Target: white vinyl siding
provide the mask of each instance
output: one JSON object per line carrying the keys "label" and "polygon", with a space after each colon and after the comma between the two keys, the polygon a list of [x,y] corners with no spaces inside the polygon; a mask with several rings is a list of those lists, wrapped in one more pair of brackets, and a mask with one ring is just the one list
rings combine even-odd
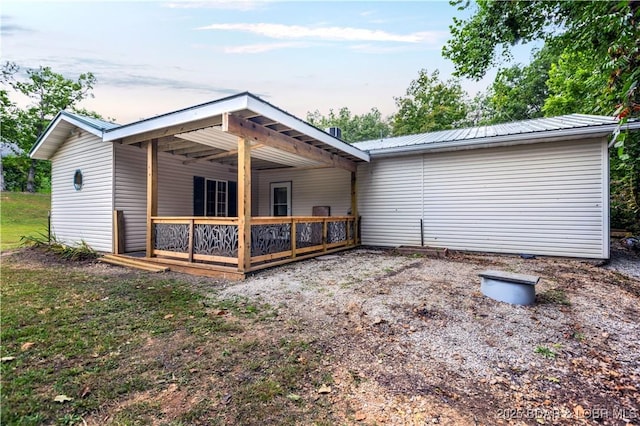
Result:
{"label": "white vinyl siding", "polygon": [[295,216],[311,216],[313,206],[329,206],[331,215],[336,216],[346,215],[351,207],[351,177],[350,172],[341,169],[328,168],[324,169],[316,169],[292,171],[267,171],[257,172],[259,197],[258,202],[258,216],[270,216],[270,183],[291,181],[291,213]]}
{"label": "white vinyl siding", "polygon": [[368,164],[361,164],[358,168],[357,177],[358,199],[358,213],[361,218],[361,240],[364,245],[381,246],[420,245],[420,221],[422,217],[422,159],[420,155],[374,160]]}
{"label": "white vinyl siding", "polygon": [[[608,258],[608,193],[606,140],[592,140],[534,144],[499,148],[468,150],[429,154],[409,158],[423,162],[423,167],[415,163],[404,165],[414,171],[413,179],[418,172],[423,172],[423,189],[412,197],[417,205],[422,197],[424,228],[424,245],[474,251],[598,258]],[[379,199],[378,205],[383,207],[385,199],[400,182],[386,184],[381,179],[376,181],[380,189],[373,190],[362,182],[360,187],[369,191],[360,194],[363,220],[362,240],[366,244],[393,246],[401,244],[411,245],[420,244],[419,227],[416,232],[392,221],[375,217],[371,227],[366,227],[368,208],[373,199]],[[382,169],[382,164],[395,164],[400,158],[375,160],[370,166],[373,170]],[[411,170],[398,170],[399,176],[411,175]],[[414,183],[408,183],[413,188],[418,188]]]}
{"label": "white vinyl siding", "polygon": [[[124,211],[125,233],[125,251],[144,250],[146,242],[146,149],[133,146],[121,145],[116,145],[116,192],[115,209]],[[158,216],[193,216],[193,176],[199,176],[211,179],[230,181],[237,181],[237,173],[228,166],[208,162],[183,164],[184,158],[165,153],[158,153]]]}
{"label": "white vinyl siding", "polygon": [[[52,232],[58,240],[71,245],[75,245],[83,241],[97,251],[112,252],[112,207],[113,157],[112,144],[103,142],[98,137],[82,131],[79,136],[72,136],[64,142],[51,159],[52,169],[52,183],[51,222]],[[74,174],[77,169],[82,170],[83,184],[79,191],[74,188]]]}

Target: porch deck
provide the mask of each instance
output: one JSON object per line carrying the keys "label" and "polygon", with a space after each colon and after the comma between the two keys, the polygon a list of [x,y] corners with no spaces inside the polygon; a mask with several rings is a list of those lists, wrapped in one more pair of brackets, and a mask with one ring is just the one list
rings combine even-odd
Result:
{"label": "porch deck", "polygon": [[[231,279],[243,279],[247,273],[282,264],[314,257],[354,247],[357,245],[357,222],[354,216],[293,216],[291,217],[252,217],[250,225],[250,259],[249,268],[243,268],[239,258],[239,218],[233,217],[151,217],[153,235],[151,252],[143,259],[148,262],[169,266],[172,270],[193,274],[220,277]],[[131,257],[141,258],[132,253]]]}

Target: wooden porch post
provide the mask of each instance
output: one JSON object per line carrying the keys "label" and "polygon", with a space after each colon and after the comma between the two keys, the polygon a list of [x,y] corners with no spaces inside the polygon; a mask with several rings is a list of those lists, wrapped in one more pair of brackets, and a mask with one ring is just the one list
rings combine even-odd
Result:
{"label": "wooden porch post", "polygon": [[153,252],[154,242],[153,227],[151,217],[153,216],[157,216],[158,198],[158,170],[158,143],[157,139],[153,139],[147,142],[147,200],[146,217],[147,221],[146,240],[146,257],[151,257]]}
{"label": "wooden porch post", "polygon": [[238,139],[238,272],[248,272],[251,265],[251,161],[250,140],[240,137]]}
{"label": "wooden porch post", "polygon": [[354,244],[357,244],[359,236],[358,233],[358,219],[357,196],[357,186],[356,173],[354,170],[351,174],[351,212],[354,219],[354,229],[353,236]]}

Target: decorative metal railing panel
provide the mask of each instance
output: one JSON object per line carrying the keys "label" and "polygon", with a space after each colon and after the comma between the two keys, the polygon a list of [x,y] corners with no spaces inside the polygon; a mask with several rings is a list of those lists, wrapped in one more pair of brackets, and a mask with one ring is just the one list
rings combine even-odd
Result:
{"label": "decorative metal railing panel", "polygon": [[345,241],[347,240],[347,225],[346,221],[340,221],[336,222],[327,222],[327,243],[335,243]]}
{"label": "decorative metal railing panel", "polygon": [[211,255],[229,257],[237,257],[238,251],[238,230],[237,225],[228,225],[196,224],[194,227],[193,246],[194,254]]}
{"label": "decorative metal railing panel", "polygon": [[296,248],[304,248],[314,246],[322,245],[323,229],[323,222],[302,222],[296,224]]}
{"label": "decorative metal railing panel", "polygon": [[156,223],[154,226],[154,249],[177,252],[185,252],[188,250],[189,242],[189,225],[185,224]]}
{"label": "decorative metal railing panel", "polygon": [[282,252],[291,250],[291,223],[282,223],[280,224],[264,224],[251,226],[251,256],[259,256]]}

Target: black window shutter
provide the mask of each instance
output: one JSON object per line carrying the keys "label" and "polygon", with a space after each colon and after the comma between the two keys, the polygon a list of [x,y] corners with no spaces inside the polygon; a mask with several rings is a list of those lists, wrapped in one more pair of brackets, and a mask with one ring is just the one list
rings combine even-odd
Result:
{"label": "black window shutter", "polygon": [[205,178],[203,177],[194,176],[193,183],[193,216],[205,216]]}
{"label": "black window shutter", "polygon": [[228,217],[237,217],[237,209],[238,205],[237,192],[237,182],[229,181],[228,184]]}

